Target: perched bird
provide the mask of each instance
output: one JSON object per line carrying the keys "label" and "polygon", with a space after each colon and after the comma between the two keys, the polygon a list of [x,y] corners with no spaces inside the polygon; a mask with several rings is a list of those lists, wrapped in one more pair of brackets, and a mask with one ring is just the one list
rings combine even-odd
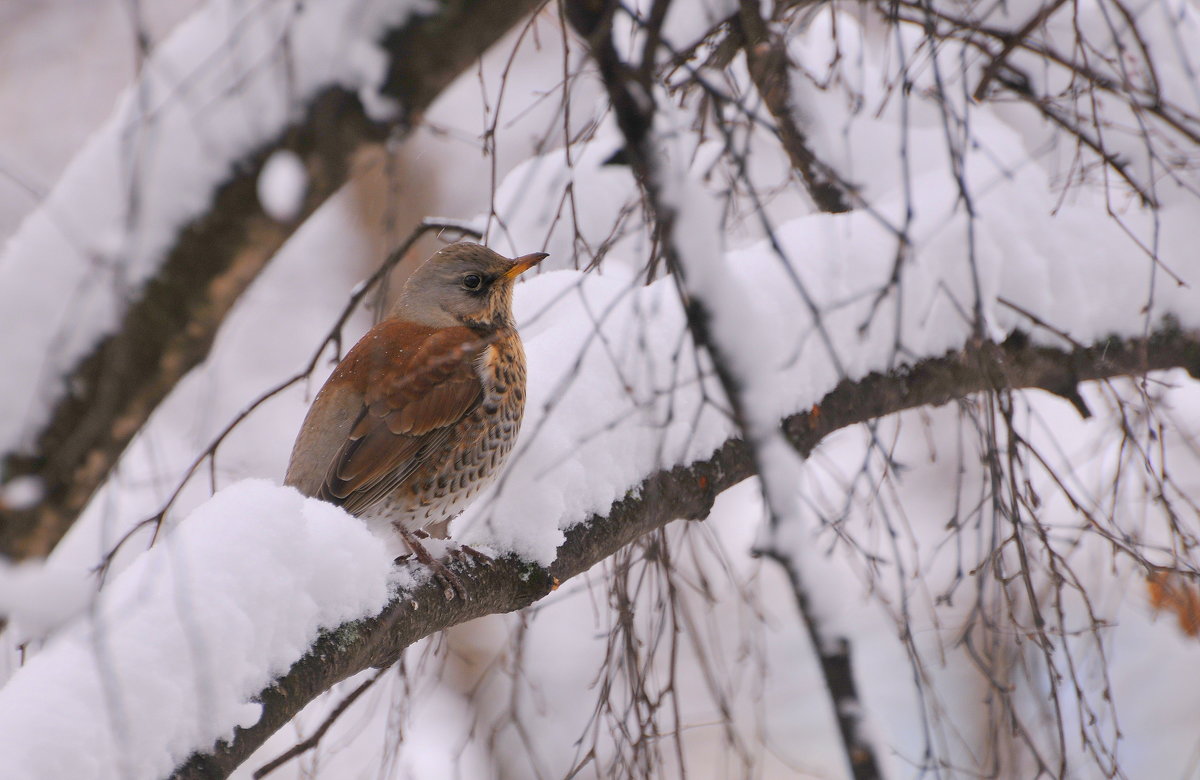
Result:
{"label": "perched bird", "polygon": [[511,313],[515,278],[547,257],[541,252],[510,260],[478,244],[462,242],[440,249],[410,276],[389,316],[370,330],[344,357],[315,398],[295,442],[285,481],[307,495],[329,501],[366,520],[391,522],[422,561],[431,562],[412,536],[428,525],[453,518],[496,477],[517,436],[524,409],[526,369],[524,352]]}

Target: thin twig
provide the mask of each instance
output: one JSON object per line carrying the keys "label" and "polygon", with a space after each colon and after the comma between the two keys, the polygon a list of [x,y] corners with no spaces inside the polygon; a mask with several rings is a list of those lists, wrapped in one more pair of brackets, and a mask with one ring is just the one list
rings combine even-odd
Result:
{"label": "thin twig", "polygon": [[379,669],[368,679],[359,685],[336,706],[313,734],[255,771],[253,775],[254,780],[259,780],[289,761],[316,747],[329,729],[352,704],[364,693],[375,684],[378,680],[388,669]]}

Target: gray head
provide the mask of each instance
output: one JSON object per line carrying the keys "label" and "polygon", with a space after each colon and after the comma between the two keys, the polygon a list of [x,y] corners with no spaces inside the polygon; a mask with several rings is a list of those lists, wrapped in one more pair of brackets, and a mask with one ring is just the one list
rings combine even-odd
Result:
{"label": "gray head", "polygon": [[484,246],[467,242],[459,242],[439,250],[421,265],[407,281],[393,310],[393,316],[434,327],[447,327],[462,325],[479,330],[489,330],[512,325],[511,305],[513,284],[518,276],[547,257],[546,253],[533,253],[513,260],[502,256]]}

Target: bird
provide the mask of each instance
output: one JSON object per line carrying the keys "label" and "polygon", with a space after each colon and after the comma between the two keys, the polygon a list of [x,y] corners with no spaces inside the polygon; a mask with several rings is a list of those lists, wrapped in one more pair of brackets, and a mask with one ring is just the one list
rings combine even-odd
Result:
{"label": "bird", "polygon": [[[317,394],[295,440],[284,482],[307,496],[330,502],[365,520],[390,523],[420,560],[448,574],[417,542],[427,526],[453,519],[496,478],[515,442],[523,416],[526,378],[525,353],[511,313],[515,279],[549,255],[540,252],[509,259],[480,244],[459,241],[435,252],[406,281],[392,310],[347,352]],[[461,593],[461,584],[450,574],[448,584]]]}

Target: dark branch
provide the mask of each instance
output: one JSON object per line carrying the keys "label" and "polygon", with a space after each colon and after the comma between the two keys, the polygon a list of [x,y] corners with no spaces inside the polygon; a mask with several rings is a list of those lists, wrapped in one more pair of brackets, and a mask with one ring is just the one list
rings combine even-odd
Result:
{"label": "dark branch", "polygon": [[[569,530],[555,562],[548,570],[512,559],[502,559],[491,569],[455,569],[465,582],[470,599],[447,601],[436,581],[391,602],[378,617],[345,625],[321,638],[292,669],[261,694],[263,713],[260,721],[249,729],[237,729],[231,743],[217,743],[209,753],[194,756],[173,776],[177,778],[224,778],[312,700],[333,685],[365,669],[392,665],[407,646],[436,632],[477,617],[519,610],[548,594],[557,583],[584,572],[625,545],[675,519],[700,519],[706,517],[717,495],[754,474],[752,455],[741,439],[729,439],[707,459],[651,475],[603,517],[597,516]],[[886,374],[872,374],[856,382],[843,381],[812,410],[783,420],[783,430],[797,450],[808,453],[830,432],[906,409],[942,404],[973,393],[1002,387],[1021,388],[1063,387],[1064,383],[1143,374],[1148,371],[1184,367],[1194,376],[1200,375],[1200,334],[1166,326],[1145,340],[1112,338],[1090,346],[1064,350],[1033,345],[1024,334],[1016,334],[1001,345],[986,343]]]}
{"label": "dark branch", "polygon": [[852,210],[848,189],[833,170],[819,159],[811,148],[806,134],[797,120],[792,104],[792,91],[789,70],[791,66],[784,38],[772,30],[760,15],[760,3],[755,0],[741,0],[739,13],[736,18],[751,78],[759,94],[775,121],[781,145],[788,155],[793,168],[801,178],[809,195],[820,210],[829,213],[842,213]]}
{"label": "dark branch", "polygon": [[850,644],[843,638],[838,638],[832,646],[824,646],[828,631],[817,620],[798,569],[791,558],[776,551],[769,551],[764,554],[775,561],[785,572],[809,641],[817,657],[839,728],[845,743],[845,752],[854,780],[868,780],[881,777],[872,747],[861,725],[861,703],[853,673]]}
{"label": "dark branch", "polygon": [[[215,194],[209,211],[183,230],[156,275],[127,301],[118,332],[102,341],[63,380],[66,392],[27,454],[0,453],[0,473],[5,481],[28,474],[41,480],[45,496],[40,503],[23,511],[0,506],[0,556],[20,559],[48,554],[68,530],[147,418],[188,371],[205,359],[222,320],[284,242],[313,211],[349,179],[351,157],[364,145],[383,141],[390,133],[405,134],[438,94],[493,43],[539,4],[538,0],[443,0],[439,12],[417,15],[382,40],[391,61],[382,93],[399,101],[402,118],[390,126],[370,120],[356,95],[337,87],[313,97],[302,117],[271,143],[233,166],[234,174]],[[298,153],[307,168],[309,188],[300,217],[286,225],[264,214],[256,195],[257,176],[268,155],[281,148]]]}

